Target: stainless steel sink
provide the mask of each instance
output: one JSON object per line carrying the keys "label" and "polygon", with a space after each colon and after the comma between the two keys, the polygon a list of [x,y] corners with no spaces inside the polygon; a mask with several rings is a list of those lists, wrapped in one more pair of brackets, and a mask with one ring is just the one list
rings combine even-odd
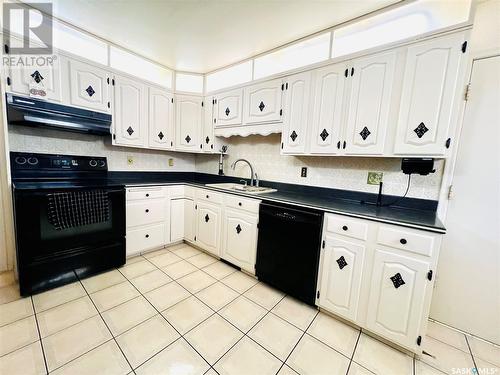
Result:
{"label": "stainless steel sink", "polygon": [[207,187],[219,188],[220,189],[234,191],[243,192],[251,194],[260,194],[274,192],[278,190],[266,187],[259,187],[240,184],[234,183],[215,183],[213,184],[206,184]]}

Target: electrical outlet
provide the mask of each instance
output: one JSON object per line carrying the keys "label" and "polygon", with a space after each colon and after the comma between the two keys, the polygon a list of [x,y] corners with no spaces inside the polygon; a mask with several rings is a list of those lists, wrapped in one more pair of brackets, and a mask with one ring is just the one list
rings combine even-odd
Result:
{"label": "electrical outlet", "polygon": [[174,165],[174,160],[173,158],[169,158],[168,161],[168,165],[171,167],[175,166]]}
{"label": "electrical outlet", "polygon": [[128,165],[132,165],[134,164],[134,160],[133,156],[127,156],[127,163]]}
{"label": "electrical outlet", "polygon": [[383,178],[383,173],[381,172],[368,172],[367,184],[374,185],[379,185]]}
{"label": "electrical outlet", "polygon": [[301,170],[301,177],[307,177],[307,167],[302,167]]}

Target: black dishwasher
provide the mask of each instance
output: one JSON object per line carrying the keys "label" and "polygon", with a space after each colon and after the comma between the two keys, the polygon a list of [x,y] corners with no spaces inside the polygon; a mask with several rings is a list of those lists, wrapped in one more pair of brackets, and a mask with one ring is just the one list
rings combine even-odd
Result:
{"label": "black dishwasher", "polygon": [[310,305],[314,305],[318,272],[323,213],[319,211],[294,207],[282,204],[261,203],[259,217],[259,231],[257,252],[256,273],[258,279]]}

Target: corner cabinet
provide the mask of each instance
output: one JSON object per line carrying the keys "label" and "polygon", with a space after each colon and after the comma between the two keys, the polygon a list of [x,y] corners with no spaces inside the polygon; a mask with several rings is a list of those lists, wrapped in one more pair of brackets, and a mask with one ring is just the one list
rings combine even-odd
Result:
{"label": "corner cabinet", "polygon": [[201,137],[202,138],[203,99],[197,96],[177,95],[174,100],[176,109],[175,136],[175,146],[176,150],[195,152],[200,152],[203,148]]}
{"label": "corner cabinet", "polygon": [[143,147],[147,144],[148,135],[147,102],[147,95],[146,86],[141,82],[122,76],[115,76],[114,81],[114,96],[115,104],[113,120],[114,130],[113,144],[119,145]]}
{"label": "corner cabinet", "polygon": [[458,33],[409,46],[402,87],[401,99],[394,153],[404,155],[444,155],[450,144],[452,133],[453,118],[452,113],[456,109],[455,102],[457,96],[463,92],[460,84],[463,80],[463,74],[460,68],[463,54],[466,48],[464,33]]}
{"label": "corner cabinet", "polygon": [[285,102],[284,119],[282,134],[282,153],[301,153],[305,151],[309,118],[311,76],[312,72],[306,72],[288,77],[284,83]]}
{"label": "corner cabinet", "polygon": [[174,112],[173,95],[162,89],[151,87],[150,86],[149,91],[149,147],[151,148],[168,150],[173,149],[174,143]]}
{"label": "corner cabinet", "polygon": [[317,303],[320,307],[416,353],[421,353],[425,336],[441,240],[441,234],[332,214],[325,214],[318,286]]}

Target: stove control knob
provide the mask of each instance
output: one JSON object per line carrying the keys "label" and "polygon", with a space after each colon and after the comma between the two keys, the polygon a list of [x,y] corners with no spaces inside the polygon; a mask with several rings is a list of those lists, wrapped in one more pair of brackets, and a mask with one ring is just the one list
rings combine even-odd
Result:
{"label": "stove control knob", "polygon": [[97,161],[93,159],[89,161],[89,165],[92,167],[96,167],[97,165]]}
{"label": "stove control knob", "polygon": [[106,166],[106,162],[104,160],[100,160],[99,163],[99,167],[105,167]]}
{"label": "stove control knob", "polygon": [[28,164],[33,165],[39,164],[38,163],[38,159],[35,157],[31,157],[27,159]]}
{"label": "stove control knob", "polygon": [[15,160],[16,164],[20,165],[24,165],[27,161],[25,157],[19,156],[20,157],[16,157]]}

